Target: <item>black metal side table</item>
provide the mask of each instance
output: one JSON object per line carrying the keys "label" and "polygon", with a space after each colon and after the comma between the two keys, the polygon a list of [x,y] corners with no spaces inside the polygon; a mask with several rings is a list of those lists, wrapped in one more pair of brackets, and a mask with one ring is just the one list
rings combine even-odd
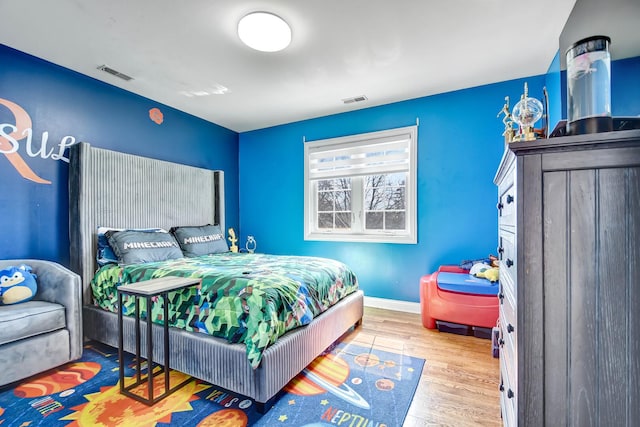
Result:
{"label": "black metal side table", "polygon": [[[120,392],[136,400],[148,405],[152,405],[169,395],[188,383],[191,379],[186,380],[170,389],[169,337],[167,293],[200,284],[201,278],[165,277],[130,284],[122,285],[117,288],[118,292],[119,321],[119,340],[118,344]],[[122,304],[124,293],[135,297],[135,328],[136,350],[136,381],[126,386],[124,382],[124,368],[123,355],[124,349]],[[164,361],[162,369],[153,374],[153,341],[151,313],[152,297],[161,296],[164,302]],[[147,334],[147,376],[141,376],[140,346],[141,348],[140,317],[139,298],[146,298],[147,316],[146,320]],[[154,388],[154,377],[164,373],[164,393],[154,398],[153,394]],[[148,386],[147,398],[134,394],[131,390],[146,382]]]}

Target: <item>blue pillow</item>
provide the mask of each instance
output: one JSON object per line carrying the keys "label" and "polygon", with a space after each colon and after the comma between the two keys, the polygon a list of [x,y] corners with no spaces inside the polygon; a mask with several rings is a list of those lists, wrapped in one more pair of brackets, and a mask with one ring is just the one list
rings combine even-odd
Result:
{"label": "blue pillow", "polygon": [[170,231],[175,237],[185,257],[195,257],[203,255],[219,253],[230,252],[224,236],[219,225],[205,225],[203,226],[191,226],[173,227]]}
{"label": "blue pillow", "polygon": [[132,264],[161,261],[184,257],[174,237],[170,233],[137,231],[130,230],[118,231],[110,230],[105,234],[113,251],[117,255],[119,264]]}
{"label": "blue pillow", "polygon": [[[118,258],[109,244],[108,239],[105,234],[106,232],[111,230],[116,231],[123,231],[127,229],[104,227],[98,227],[97,236],[97,248],[96,259],[98,266],[102,267],[103,266],[110,263],[118,263]],[[142,229],[129,229],[133,231],[150,232],[160,232],[167,233],[167,231],[161,228],[146,228]]]}
{"label": "blue pillow", "polygon": [[6,268],[0,271],[0,305],[6,305],[15,304],[31,300],[35,295],[37,291],[36,275],[31,273],[32,267],[23,264],[18,267],[12,266]]}

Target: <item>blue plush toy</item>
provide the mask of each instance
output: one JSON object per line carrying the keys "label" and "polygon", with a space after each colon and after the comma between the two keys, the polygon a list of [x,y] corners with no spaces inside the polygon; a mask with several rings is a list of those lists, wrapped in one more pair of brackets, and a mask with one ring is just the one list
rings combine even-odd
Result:
{"label": "blue plush toy", "polygon": [[13,304],[27,301],[31,299],[35,296],[37,290],[36,275],[31,273],[32,267],[23,264],[18,267],[12,266],[0,271],[0,304],[5,305]]}

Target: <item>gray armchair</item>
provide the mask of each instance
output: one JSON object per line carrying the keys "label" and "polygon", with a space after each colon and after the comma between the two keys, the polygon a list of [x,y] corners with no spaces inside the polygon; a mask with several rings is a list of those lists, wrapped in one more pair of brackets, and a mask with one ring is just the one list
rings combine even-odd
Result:
{"label": "gray armchair", "polygon": [[79,358],[82,354],[83,343],[82,320],[82,289],[79,275],[54,262],[28,259],[0,260],[0,270],[22,264],[30,265],[37,276],[37,293],[31,301],[10,305],[0,305],[0,380],[0,386],[20,380]]}

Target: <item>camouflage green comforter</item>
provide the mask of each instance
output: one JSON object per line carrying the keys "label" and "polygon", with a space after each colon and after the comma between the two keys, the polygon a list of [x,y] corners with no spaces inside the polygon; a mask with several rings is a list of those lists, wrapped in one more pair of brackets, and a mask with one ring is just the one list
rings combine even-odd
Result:
{"label": "camouflage green comforter", "polygon": [[[245,344],[248,359],[254,369],[258,366],[265,349],[287,331],[309,323],[314,318],[344,297],[358,289],[357,280],[353,272],[343,263],[329,259],[310,257],[277,256],[261,254],[225,253],[191,258],[183,258],[169,261],[121,266],[110,264],[103,267],[97,272],[91,283],[95,306],[117,313],[117,286],[167,276],[192,277],[202,278],[201,286],[196,286],[168,294],[169,306],[169,324],[190,331],[198,331],[226,339],[230,342]],[[159,296],[152,305],[151,313],[153,322],[162,323],[164,302]],[[123,304],[123,314],[130,315],[135,311],[133,297],[125,296]],[[141,298],[141,317],[146,318],[146,305]]]}

